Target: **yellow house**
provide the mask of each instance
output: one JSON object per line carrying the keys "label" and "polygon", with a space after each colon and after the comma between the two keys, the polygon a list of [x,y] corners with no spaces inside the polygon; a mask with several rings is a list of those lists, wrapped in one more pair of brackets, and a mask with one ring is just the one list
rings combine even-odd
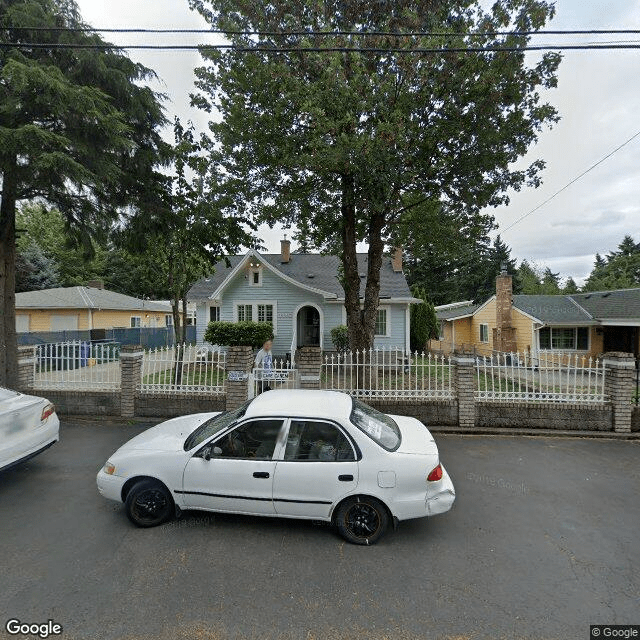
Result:
{"label": "yellow house", "polygon": [[163,327],[172,326],[173,321],[170,304],[166,302],[144,300],[96,287],[76,286],[72,287],[48,289],[16,294],[16,329],[18,333],[61,331],[83,331],[97,329],[103,329],[141,327]]}
{"label": "yellow house", "polygon": [[482,304],[465,301],[436,307],[436,315],[440,323],[440,339],[429,341],[430,350],[446,353],[470,352],[480,356],[511,352],[527,353],[534,357],[552,353],[564,356],[597,357],[606,352],[614,351],[632,353],[637,356],[640,352],[640,289],[633,289],[565,295],[513,295],[511,275],[501,274],[496,281],[496,294]]}

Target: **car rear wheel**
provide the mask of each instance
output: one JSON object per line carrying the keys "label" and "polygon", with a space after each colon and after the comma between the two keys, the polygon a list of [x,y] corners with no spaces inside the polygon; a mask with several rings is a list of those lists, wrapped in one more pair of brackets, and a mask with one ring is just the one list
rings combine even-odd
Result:
{"label": "car rear wheel", "polygon": [[127,494],[125,505],[128,518],[136,525],[140,527],[151,527],[159,525],[168,520],[172,513],[174,508],[172,496],[165,486],[155,480],[141,480],[135,484]]}
{"label": "car rear wheel", "polygon": [[375,544],[385,533],[389,523],[389,516],[385,507],[379,500],[365,496],[360,496],[345,500],[339,507],[336,516],[336,523],[340,534],[348,541],[355,544],[368,545]]}

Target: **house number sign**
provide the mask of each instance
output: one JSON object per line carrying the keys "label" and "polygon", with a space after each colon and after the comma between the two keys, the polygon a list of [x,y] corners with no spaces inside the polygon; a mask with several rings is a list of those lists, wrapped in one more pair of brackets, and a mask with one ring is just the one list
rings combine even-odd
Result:
{"label": "house number sign", "polygon": [[243,381],[248,379],[248,373],[241,371],[229,371],[228,374],[228,380],[231,381]]}
{"label": "house number sign", "polygon": [[277,317],[278,315],[278,319],[287,319],[292,318],[292,312],[278,312]]}

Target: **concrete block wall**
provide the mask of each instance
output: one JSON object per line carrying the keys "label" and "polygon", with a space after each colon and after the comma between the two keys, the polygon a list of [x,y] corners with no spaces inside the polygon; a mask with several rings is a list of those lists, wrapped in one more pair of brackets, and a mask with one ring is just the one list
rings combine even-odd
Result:
{"label": "concrete block wall", "polygon": [[320,380],[322,361],[322,353],[320,347],[307,346],[300,349],[296,352],[295,361],[295,365],[300,382],[300,388],[305,389],[320,389]]}
{"label": "concrete block wall", "polygon": [[201,413],[225,411],[226,405],[226,394],[164,394],[142,393],[138,397],[136,403],[136,417],[149,417],[168,418],[195,413]]}

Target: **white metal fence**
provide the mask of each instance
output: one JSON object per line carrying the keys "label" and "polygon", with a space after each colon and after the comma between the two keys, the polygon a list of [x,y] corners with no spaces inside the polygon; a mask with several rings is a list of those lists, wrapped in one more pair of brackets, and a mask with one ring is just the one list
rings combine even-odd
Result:
{"label": "white metal fence", "polygon": [[451,364],[448,356],[428,354],[421,352],[406,352],[402,349],[378,349],[341,353],[325,356],[321,372],[321,385],[323,389],[344,391],[358,397],[410,398],[415,397],[448,399],[453,397]]}
{"label": "white metal fence", "polygon": [[224,388],[226,353],[219,348],[212,348],[183,344],[175,346],[145,350],[142,365],[140,390],[144,392],[157,393],[161,392],[180,393],[224,393]]}
{"label": "white metal fence", "polygon": [[102,390],[119,389],[121,377],[119,357],[120,345],[116,343],[91,343],[87,341],[70,341],[66,342],[42,344],[34,346],[34,388],[39,389]]}
{"label": "white metal fence", "polygon": [[249,381],[249,391],[250,397],[254,397],[259,394],[265,391],[279,389],[294,389],[298,387],[299,381],[298,372],[289,360],[278,360],[273,360],[273,366],[270,368],[253,368]]}
{"label": "white metal fence", "polygon": [[550,352],[540,354],[533,359],[530,354],[502,353],[490,356],[476,358],[476,398],[481,401],[531,401],[577,403],[604,403],[606,399],[604,389],[605,372],[603,363],[597,359],[565,354]]}

